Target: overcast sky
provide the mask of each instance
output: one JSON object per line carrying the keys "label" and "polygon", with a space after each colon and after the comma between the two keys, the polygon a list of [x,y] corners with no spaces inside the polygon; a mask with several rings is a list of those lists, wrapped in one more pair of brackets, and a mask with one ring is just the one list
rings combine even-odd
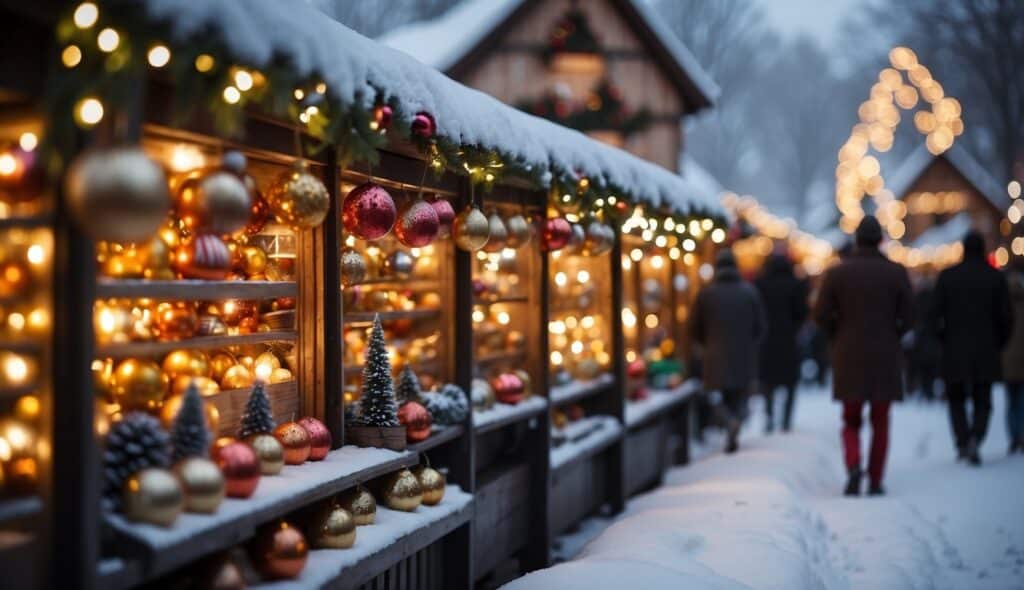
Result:
{"label": "overcast sky", "polygon": [[832,40],[844,15],[864,4],[866,0],[759,0],[764,7],[775,28],[784,34],[794,36],[804,32],[818,40],[822,47],[831,48]]}

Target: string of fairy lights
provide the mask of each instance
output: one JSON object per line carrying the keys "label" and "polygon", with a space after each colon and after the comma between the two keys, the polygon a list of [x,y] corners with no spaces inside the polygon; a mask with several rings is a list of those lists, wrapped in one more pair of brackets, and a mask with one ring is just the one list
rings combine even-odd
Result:
{"label": "string of fairy lights", "polygon": [[785,241],[788,247],[788,256],[798,263],[809,276],[819,275],[832,263],[836,255],[834,248],[828,241],[800,229],[794,219],[777,216],[761,205],[753,196],[740,196],[732,192],[722,194],[722,204],[734,218],[748,223],[755,231],[757,235],[737,240],[733,245],[734,251],[741,260],[749,256],[761,259],[770,255],[778,241]]}

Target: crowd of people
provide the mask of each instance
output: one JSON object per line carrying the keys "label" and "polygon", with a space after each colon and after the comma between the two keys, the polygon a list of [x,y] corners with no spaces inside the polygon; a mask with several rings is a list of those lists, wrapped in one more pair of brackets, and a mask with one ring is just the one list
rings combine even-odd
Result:
{"label": "crowd of people", "polygon": [[[813,291],[798,277],[784,253],[773,253],[754,282],[745,280],[730,249],[720,251],[715,262],[715,277],[696,299],[690,326],[705,391],[727,436],[725,452],[736,453],[749,393],[756,390],[765,397],[766,432],[791,430],[802,358],[799,336],[812,324],[811,340],[828,341],[828,359],[818,359],[819,371],[830,364],[833,398],[841,404],[841,436],[848,479],[844,494],[860,495],[866,475],[868,495],[884,495],[883,480],[888,449],[891,404],[903,399],[905,390],[919,391],[924,400],[937,399],[936,381],[942,383],[957,459],[978,467],[982,464],[981,449],[992,413],[992,384],[1004,381],[1008,400],[1006,419],[1011,453],[1024,453],[1024,267],[1001,272],[988,263],[984,236],[971,230],[963,239],[963,260],[932,277],[918,276],[913,285],[908,271],[878,250],[884,235],[877,219],[869,215],[858,224],[852,249],[823,275]],[[866,466],[862,463],[860,435],[866,407],[872,433]],[[781,417],[776,396],[782,391]]]}

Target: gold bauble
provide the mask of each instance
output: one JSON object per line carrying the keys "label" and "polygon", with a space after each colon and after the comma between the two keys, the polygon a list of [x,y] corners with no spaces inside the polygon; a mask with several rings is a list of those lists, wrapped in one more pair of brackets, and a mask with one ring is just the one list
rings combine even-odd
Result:
{"label": "gold bauble", "polygon": [[180,483],[185,495],[185,511],[199,513],[211,513],[215,512],[225,497],[225,480],[218,466],[205,457],[189,457],[179,461],[174,465],[173,470]]}
{"label": "gold bauble", "polygon": [[221,351],[214,354],[210,357],[211,378],[220,383],[223,379],[224,375],[228,369],[238,363],[234,356],[229,353]]}
{"label": "gold bauble", "polygon": [[264,274],[266,270],[268,258],[265,251],[261,248],[254,246],[246,246],[241,248],[239,253],[242,271],[248,276]]}
{"label": "gold bauble", "polygon": [[531,226],[527,220],[521,215],[518,214],[511,217],[505,224],[508,235],[506,242],[507,247],[516,249],[524,245],[530,241],[532,234]]}
{"label": "gold bauble", "polygon": [[167,527],[174,522],[183,509],[183,491],[177,479],[169,470],[158,468],[147,468],[129,477],[124,483],[122,508],[127,519]]}
{"label": "gold bauble", "polygon": [[113,397],[123,410],[141,410],[152,411],[159,408],[168,389],[168,379],[155,362],[136,359],[127,359],[118,364],[111,377],[110,390]]}
{"label": "gold bauble", "polygon": [[157,235],[147,244],[140,250],[143,260],[148,278],[158,278],[152,274],[160,271],[165,271],[170,272],[170,262],[171,248],[163,238]]}
{"label": "gold bauble", "polygon": [[254,382],[254,377],[251,371],[243,365],[239,364],[229,368],[225,373],[221,381],[221,386],[224,390],[248,388],[252,386]]}
{"label": "gold bauble", "polygon": [[144,154],[142,150],[133,146],[92,150],[80,155],[71,165],[66,175],[65,186],[65,198],[81,230],[94,239],[130,243],[141,243],[151,238],[162,225],[171,204],[166,177],[161,166]]}
{"label": "gold bauble", "polygon": [[487,241],[483,248],[484,251],[492,253],[501,251],[505,246],[508,236],[508,232],[504,223],[499,215],[494,211],[488,218],[488,226],[489,236]]}
{"label": "gold bauble", "polygon": [[101,397],[108,401],[113,401],[112,394],[110,390],[114,367],[113,359],[95,359],[91,364],[93,387],[94,393],[97,397]]}
{"label": "gold bauble", "polygon": [[271,434],[264,433],[249,436],[243,441],[251,446],[256,455],[260,465],[260,470],[262,475],[276,475],[282,470],[284,463],[284,451],[280,442]]}
{"label": "gold bauble", "polygon": [[171,352],[165,357],[162,363],[162,369],[172,381],[180,376],[193,377],[210,377],[211,371],[209,359],[205,353],[199,350],[187,349],[179,349]]}
{"label": "gold bauble", "polygon": [[306,529],[306,535],[313,548],[340,549],[346,549],[352,547],[356,539],[356,526],[354,517],[351,513],[335,504],[328,503],[315,512]]}
{"label": "gold bauble", "polygon": [[107,256],[102,265],[101,272],[104,276],[121,279],[134,278],[143,278],[145,269],[144,260],[133,247],[123,252],[113,253]]}
{"label": "gold bauble", "polygon": [[271,370],[281,368],[280,359],[272,352],[268,351],[262,353],[257,356],[254,362],[256,367],[263,366],[269,366]]}
{"label": "gold bauble", "polygon": [[190,384],[195,384],[201,396],[208,397],[215,395],[220,392],[220,388],[217,382],[210,378],[204,377],[192,377],[183,375],[174,379],[171,384],[170,394],[175,395],[179,395],[184,393]]}
{"label": "gold bauble", "polygon": [[363,526],[373,524],[375,519],[376,507],[376,501],[373,495],[363,487],[358,486],[340,494],[337,500],[337,504],[353,515],[354,522],[358,526]]}
{"label": "gold bauble", "polygon": [[[164,401],[160,411],[160,419],[165,429],[170,430],[177,415],[181,408],[184,398],[184,394],[175,394]],[[217,433],[219,429],[219,411],[213,403],[203,400],[204,407],[208,429],[213,433]]]}
{"label": "gold bauble", "polygon": [[380,496],[387,507],[394,510],[412,512],[422,503],[423,495],[419,480],[407,469],[403,469],[383,477],[380,484]]}
{"label": "gold bauble", "polygon": [[462,249],[470,252],[478,250],[485,246],[490,236],[489,222],[486,216],[476,206],[469,206],[458,214],[453,223],[452,233],[457,246]]}
{"label": "gold bauble", "polygon": [[287,422],[277,426],[273,434],[283,447],[285,463],[289,465],[300,465],[309,459],[311,451],[311,438],[309,433],[299,422]]}
{"label": "gold bauble", "polygon": [[194,170],[185,177],[176,196],[176,212],[184,227],[193,232],[200,231],[222,235],[231,234],[243,228],[249,220],[251,204],[251,195],[249,190],[237,175],[224,171]]}
{"label": "gold bauble", "polygon": [[274,215],[279,222],[289,226],[296,230],[309,229],[319,226],[323,221],[328,211],[330,202],[329,194],[322,181],[309,172],[308,165],[303,161],[299,161],[288,171],[279,176],[266,192],[264,197]]}
{"label": "gold bauble", "polygon": [[412,471],[418,480],[422,491],[422,504],[429,506],[433,506],[439,504],[443,499],[445,492],[446,481],[445,476],[438,471],[428,466],[419,466]]}
{"label": "gold bauble", "polygon": [[365,278],[367,274],[367,267],[366,262],[362,255],[354,249],[350,248],[342,248],[340,255],[340,269],[341,281],[343,286],[351,286],[362,282]]}
{"label": "gold bauble", "polygon": [[294,375],[290,370],[283,368],[276,368],[278,369],[273,369],[268,379],[268,383],[273,384],[294,380]]}

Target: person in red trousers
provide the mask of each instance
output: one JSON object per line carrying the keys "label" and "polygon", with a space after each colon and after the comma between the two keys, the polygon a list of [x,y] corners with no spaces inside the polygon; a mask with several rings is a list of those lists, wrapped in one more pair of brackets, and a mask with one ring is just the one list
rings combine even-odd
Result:
{"label": "person in red trousers", "polygon": [[849,477],[845,495],[860,495],[863,474],[859,433],[863,422],[863,407],[868,404],[872,431],[871,449],[868,460],[869,495],[884,495],[882,483],[888,446],[890,404],[903,396],[901,335],[912,326],[912,294],[908,274],[903,267],[887,259],[878,249],[883,230],[875,217],[866,215],[856,230],[854,252],[824,275],[813,317],[830,339],[833,369],[833,397],[842,403],[842,440]]}

